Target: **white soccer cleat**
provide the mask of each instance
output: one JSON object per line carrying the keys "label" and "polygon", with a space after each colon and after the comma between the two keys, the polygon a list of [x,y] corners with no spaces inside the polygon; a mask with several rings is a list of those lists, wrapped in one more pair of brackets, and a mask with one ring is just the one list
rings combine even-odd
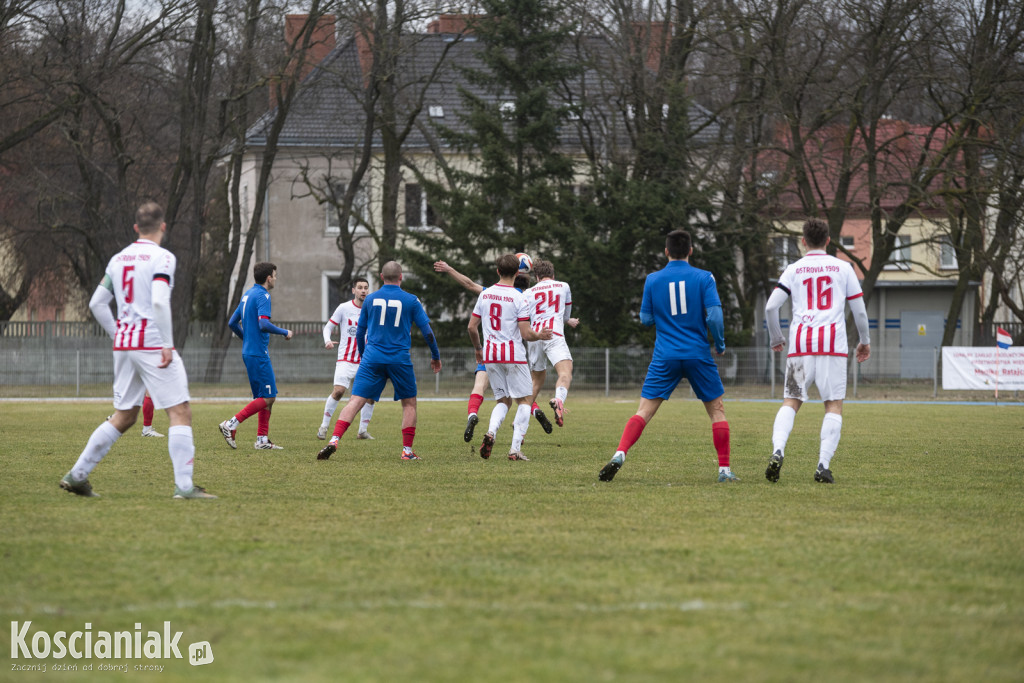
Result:
{"label": "white soccer cleat", "polygon": [[258,438],[253,447],[258,450],[283,450],[283,447],[277,445],[272,442],[267,438]]}
{"label": "white soccer cleat", "polygon": [[356,438],[362,440],[374,440],[374,437],[364,430],[363,432],[358,432]]}
{"label": "white soccer cleat", "polygon": [[328,427],[326,426],[322,426],[318,429],[317,436],[318,440],[325,440],[327,435],[327,431]]}
{"label": "white soccer cleat", "polygon": [[165,435],[156,431],[152,426],[144,426],[141,435],[145,437],[163,438]]}

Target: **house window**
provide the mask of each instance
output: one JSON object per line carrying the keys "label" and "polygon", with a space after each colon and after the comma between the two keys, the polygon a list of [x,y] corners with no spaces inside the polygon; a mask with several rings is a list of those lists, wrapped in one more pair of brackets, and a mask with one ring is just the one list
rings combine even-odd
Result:
{"label": "house window", "polygon": [[781,270],[800,258],[800,254],[798,244],[796,237],[788,236],[784,237],[776,237],[772,239],[773,251],[773,256],[777,265]]}
{"label": "house window", "polygon": [[514,117],[516,109],[515,101],[502,101],[499,105],[499,110],[503,118],[510,119]]}
{"label": "house window", "polygon": [[897,235],[895,239],[893,250],[889,258],[884,267],[887,270],[909,270],[911,259],[911,240],[910,236],[904,235]]}
{"label": "house window", "polygon": [[944,236],[940,242],[940,269],[958,269],[958,264],[954,247],[949,236]]}
{"label": "house window", "polygon": [[[347,186],[345,182],[335,179],[327,179],[327,200],[325,204],[325,236],[338,236],[340,232],[339,218]],[[364,230],[367,223],[368,198],[365,188],[359,188],[354,197],[348,221],[349,232],[354,233],[360,229]]]}
{"label": "house window", "polygon": [[841,246],[847,249],[853,249],[854,245],[854,238],[851,236],[840,236],[840,242]]}
{"label": "house window", "polygon": [[434,209],[427,200],[426,193],[420,184],[408,183],[405,186],[405,209],[406,227],[414,229],[420,229],[433,228],[437,223]]}
{"label": "house window", "polygon": [[444,118],[445,115],[443,106],[437,105],[430,105],[428,108],[428,114],[430,118]]}

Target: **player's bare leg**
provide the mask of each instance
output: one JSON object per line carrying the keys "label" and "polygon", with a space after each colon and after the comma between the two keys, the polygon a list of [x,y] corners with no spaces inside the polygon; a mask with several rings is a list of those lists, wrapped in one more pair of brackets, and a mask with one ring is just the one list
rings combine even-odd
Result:
{"label": "player's bare leg", "polygon": [[533,415],[538,421],[546,433],[550,434],[553,430],[552,424],[545,414],[541,411],[537,405],[536,400],[543,386],[546,376],[546,370],[540,371],[531,371],[532,385],[532,396],[530,397],[531,411]]}
{"label": "player's bare leg", "polygon": [[554,365],[557,375],[555,397],[549,403],[554,411],[556,424],[561,428],[564,424],[564,416],[565,412],[564,403],[567,397],[568,388],[571,384],[572,379],[573,361],[565,358]]}

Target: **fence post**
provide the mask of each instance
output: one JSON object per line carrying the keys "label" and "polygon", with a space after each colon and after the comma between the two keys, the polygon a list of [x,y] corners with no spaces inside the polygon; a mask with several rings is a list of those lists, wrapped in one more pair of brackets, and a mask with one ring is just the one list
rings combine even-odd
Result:
{"label": "fence post", "polygon": [[608,397],[610,392],[610,350],[607,346],[605,349],[605,396]]}
{"label": "fence post", "polygon": [[853,365],[854,363],[853,382],[853,395],[855,399],[858,397],[858,380],[860,372],[860,363],[858,363],[854,355]]}
{"label": "fence post", "polygon": [[81,352],[80,350],[76,350],[76,397],[80,397],[80,360]]}
{"label": "fence post", "polygon": [[938,372],[939,362],[938,347],[933,347],[933,398],[937,398],[938,382]]}

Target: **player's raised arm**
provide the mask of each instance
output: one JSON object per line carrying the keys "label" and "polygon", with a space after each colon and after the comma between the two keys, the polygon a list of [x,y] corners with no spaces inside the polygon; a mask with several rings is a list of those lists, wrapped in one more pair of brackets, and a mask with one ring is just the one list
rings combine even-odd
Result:
{"label": "player's raised arm", "polygon": [[436,261],[433,265],[434,271],[442,273],[446,273],[462,286],[472,293],[477,294],[483,291],[484,287],[475,282],[465,275],[456,270],[444,261]]}

